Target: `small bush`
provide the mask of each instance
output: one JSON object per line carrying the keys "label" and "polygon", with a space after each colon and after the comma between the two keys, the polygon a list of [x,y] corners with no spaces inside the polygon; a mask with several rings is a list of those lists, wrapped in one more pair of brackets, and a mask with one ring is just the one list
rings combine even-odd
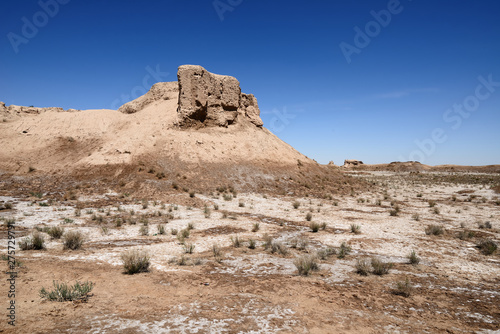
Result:
{"label": "small bush", "polygon": [[306,276],[308,276],[312,271],[316,271],[319,270],[319,266],[317,262],[317,260],[315,256],[308,255],[304,255],[295,259],[294,264],[296,267],[298,271],[299,275]]}
{"label": "small bush", "polygon": [[428,201],[429,207],[435,207],[436,203],[435,201],[431,200]]}
{"label": "small bush", "polygon": [[389,211],[391,217],[392,216],[398,216],[400,212],[400,207],[397,205],[394,207],[395,208]]}
{"label": "small bush", "polygon": [[195,196],[195,192],[194,191],[190,191],[189,193],[189,197],[192,198],[196,197]]}
{"label": "small bush", "polygon": [[45,249],[44,238],[38,231],[34,231],[32,235],[25,238],[21,241],[20,241],[19,245],[21,250],[41,250]]}
{"label": "small bush", "polygon": [[484,239],[480,240],[477,246],[484,255],[490,255],[494,253],[497,250],[498,246],[493,240],[487,239]]}
{"label": "small bush", "polygon": [[337,257],[340,259],[345,258],[351,251],[351,247],[349,246],[344,242],[342,242],[341,247],[340,245]]}
{"label": "small bush", "polygon": [[370,261],[367,259],[358,259],[355,266],[356,270],[356,274],[357,273],[363,276],[367,276],[370,273],[371,267]]}
{"label": "small bush", "polygon": [[252,232],[256,232],[259,231],[260,227],[260,223],[256,222],[257,223],[254,223],[252,228]]}
{"label": "small bush", "polygon": [[212,247],[212,252],[216,261],[220,263],[222,261],[223,257],[223,253],[221,247],[217,244],[213,244]]}
{"label": "small bush", "polygon": [[324,221],[320,226],[321,230],[326,230],[327,225]]}
{"label": "small bush", "polygon": [[56,226],[52,227],[47,231],[47,232],[49,236],[53,239],[60,239],[62,236],[64,232],[64,229],[60,227]]}
{"label": "small bush", "polygon": [[407,278],[406,277],[405,281],[396,282],[396,284],[395,288],[393,292],[394,294],[399,295],[406,297],[408,297],[412,294],[413,290],[413,287],[410,280]]}
{"label": "small bush", "polygon": [[239,207],[245,207],[245,203],[240,201],[239,203]]}
{"label": "small bush", "polygon": [[157,227],[158,234],[162,235],[166,234],[165,230],[165,226],[162,224],[158,224]]}
{"label": "small bush", "polygon": [[266,233],[263,237],[263,246],[265,250],[269,249],[270,248],[273,241],[273,238]]}
{"label": "small bush", "polygon": [[129,275],[142,272],[146,272],[149,270],[150,262],[150,257],[148,253],[144,251],[133,250],[129,250],[121,254],[121,258],[125,271],[125,273]]}
{"label": "small bush", "polygon": [[420,217],[418,213],[416,213],[412,215],[412,219],[414,219],[416,221],[420,221]]}
{"label": "small bush", "polygon": [[443,227],[439,225],[435,225],[431,224],[432,225],[428,225],[425,229],[425,234],[428,235],[440,235],[444,233],[444,231]]}
{"label": "small bush", "polygon": [[64,242],[63,240],[64,249],[68,249],[75,250],[80,249],[82,246],[84,241],[84,237],[80,231],[69,231],[64,234]]}
{"label": "small bush", "polygon": [[312,219],[312,213],[308,212],[306,216],[306,220],[309,221],[313,220]]}
{"label": "small bush", "polygon": [[290,241],[290,247],[293,248],[300,250],[306,250],[309,243],[308,239],[301,237],[297,237],[299,238],[295,238]]}
{"label": "small bush", "polygon": [[173,229],[172,227],[171,231],[171,235],[175,235],[174,236],[178,234],[178,230],[177,229]]}
{"label": "small bush", "polygon": [[195,246],[194,244],[190,243],[186,244],[183,245],[184,252],[188,254],[192,254],[194,250]]}
{"label": "small bush", "polygon": [[389,262],[384,262],[378,259],[374,258],[372,258],[371,263],[371,265],[373,269],[373,273],[376,275],[383,275],[388,274],[390,269],[393,267],[393,263]]}
{"label": "small bush", "polygon": [[356,234],[360,234],[361,232],[361,226],[356,224],[351,224],[350,228],[352,233]]}
{"label": "small bush", "polygon": [[144,225],[142,226],[141,226],[139,230],[139,234],[142,236],[148,236],[149,234],[149,227],[145,225]]}
{"label": "small bush", "polygon": [[334,248],[328,247],[327,248],[323,248],[317,251],[316,254],[318,258],[322,260],[326,260],[329,256],[335,254],[336,252]]}
{"label": "small bush", "polygon": [[286,245],[279,241],[275,241],[275,240],[271,242],[270,250],[271,248],[271,253],[278,253],[286,256],[288,253],[288,249],[286,246]]}
{"label": "small bush", "polygon": [[320,224],[315,222],[311,222],[310,224],[310,228],[313,233],[314,233],[318,232],[321,226]]}
{"label": "small bush", "polygon": [[300,203],[298,201],[294,201],[296,202],[293,202],[293,207],[294,209],[298,209],[300,207]]}
{"label": "small bush", "polygon": [[465,231],[459,231],[458,234],[458,238],[461,240],[466,240],[474,237],[475,236],[475,232],[467,230],[463,230]]}
{"label": "small bush", "polygon": [[231,240],[233,247],[237,248],[241,247],[241,242],[238,236],[234,237],[231,237]]}
{"label": "small bush", "polygon": [[48,292],[43,286],[39,293],[41,298],[46,299],[52,301],[57,301],[61,302],[66,301],[87,300],[94,286],[94,283],[88,281],[83,283],[76,282],[73,286],[69,286],[65,283],[58,283],[55,281],[53,281],[54,290]]}
{"label": "small bush", "polygon": [[256,241],[253,239],[249,239],[248,242],[249,243],[248,248],[251,249],[255,249],[256,247]]}
{"label": "small bush", "polygon": [[209,206],[205,206],[204,209],[204,214],[205,218],[210,218],[211,214],[211,212],[210,208],[207,207]]}
{"label": "small bush", "polygon": [[420,263],[420,258],[417,254],[415,250],[413,250],[409,253],[408,257],[409,263],[413,265],[416,265]]}
{"label": "small bush", "polygon": [[432,211],[434,214],[440,214],[440,212],[439,208],[435,207],[434,207]]}
{"label": "small bush", "polygon": [[[185,228],[189,231],[193,230],[195,229],[194,224],[195,223],[190,223],[192,222],[188,223],[187,228]],[[190,234],[186,235],[189,236],[189,235]]]}
{"label": "small bush", "polygon": [[233,198],[233,196],[229,194],[224,194],[223,197],[224,200],[227,201],[231,201]]}

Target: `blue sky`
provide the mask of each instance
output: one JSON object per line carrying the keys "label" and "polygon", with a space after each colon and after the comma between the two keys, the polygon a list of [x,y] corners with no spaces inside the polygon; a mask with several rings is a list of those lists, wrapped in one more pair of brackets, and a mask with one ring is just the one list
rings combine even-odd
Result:
{"label": "blue sky", "polygon": [[403,0],[380,1],[210,0],[204,1],[42,0],[3,2],[0,15],[0,101],[10,104],[84,109],[116,107],[141,94],[157,81],[175,81],[177,68],[180,64],[198,64],[215,73],[235,76],[240,81],[243,92],[256,94],[265,126],[301,152],[321,163],[332,161],[341,165],[344,159],[359,159],[367,163],[381,163],[402,160],[416,160],[433,165],[445,163],[479,165],[500,163],[500,1]]}

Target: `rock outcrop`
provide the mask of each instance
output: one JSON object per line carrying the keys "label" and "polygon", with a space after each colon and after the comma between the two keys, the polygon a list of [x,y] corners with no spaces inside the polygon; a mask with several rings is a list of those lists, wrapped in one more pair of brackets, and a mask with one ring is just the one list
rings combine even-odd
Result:
{"label": "rock outcrop", "polygon": [[178,99],[178,82],[160,82],[153,85],[149,91],[144,95],[121,106],[118,111],[128,114],[135,113],[143,109],[150,104],[157,101]]}
{"label": "rock outcrop", "polygon": [[344,161],[344,165],[342,167],[346,168],[350,168],[358,166],[363,165],[363,162],[359,160],[349,159],[348,159]]}
{"label": "rock outcrop", "polygon": [[219,126],[226,127],[234,123],[239,119],[248,119],[250,122],[259,127],[263,125],[260,114],[256,98],[252,95],[242,94],[238,80],[235,77],[212,74],[200,66],[192,65],[184,65],[179,67],[178,72],[179,97],[178,106],[178,113],[179,125],[184,126],[200,125],[205,126]]}

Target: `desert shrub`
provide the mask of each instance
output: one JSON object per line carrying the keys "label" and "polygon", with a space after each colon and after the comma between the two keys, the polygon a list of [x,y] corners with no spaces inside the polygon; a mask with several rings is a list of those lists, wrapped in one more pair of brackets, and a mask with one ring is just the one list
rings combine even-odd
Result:
{"label": "desert shrub", "polygon": [[223,253],[221,247],[217,244],[213,244],[212,247],[212,252],[216,261],[220,263],[222,261],[223,257]]}
{"label": "desert shrub", "polygon": [[383,275],[388,274],[390,269],[393,267],[393,263],[389,262],[384,262],[378,259],[374,258],[372,258],[371,263],[371,265],[373,269],[373,273],[376,275]]}
{"label": "desert shrub", "polygon": [[288,249],[285,244],[279,241],[273,240],[270,247],[271,253],[276,253],[287,256],[286,255],[288,254]]}
{"label": "desert shrub", "polygon": [[300,203],[298,201],[294,201],[296,202],[293,202],[293,207],[294,209],[298,209],[300,207]]}
{"label": "desert shrub", "polygon": [[224,194],[223,197],[224,200],[227,201],[231,201],[233,198],[234,197],[230,194]]}
{"label": "desert shrub", "polygon": [[301,237],[297,237],[299,238],[295,238],[290,241],[290,247],[293,248],[300,250],[305,250],[307,247],[309,243],[308,239]]}
{"label": "desert shrub", "polygon": [[396,282],[395,288],[393,291],[394,294],[399,295],[406,297],[408,297],[412,294],[413,290],[413,287],[410,280],[407,278],[403,281]]}
{"label": "desert shrub", "polygon": [[408,257],[409,263],[413,265],[415,265],[419,264],[420,260],[420,258],[417,254],[415,250],[412,250],[407,257]]}
{"label": "desert shrub", "polygon": [[392,216],[398,216],[400,212],[400,208],[399,205],[395,205],[393,209],[389,211],[391,217]]}
{"label": "desert shrub", "polygon": [[438,225],[430,224],[432,225],[428,225],[425,229],[425,234],[428,235],[440,235],[444,233],[444,230],[442,226]]}
{"label": "desert shrub", "polygon": [[[194,230],[195,228],[194,223],[190,222],[190,224],[189,222],[186,229],[189,231]],[[186,235],[189,236],[189,235],[190,234]]]}
{"label": "desert shrub", "polygon": [[312,213],[310,212],[309,211],[306,215],[306,219],[307,221],[311,221],[312,219]]}
{"label": "desert shrub", "polygon": [[308,276],[312,271],[316,271],[319,270],[319,266],[317,262],[317,258],[315,256],[309,255],[304,255],[295,259],[294,264],[296,267],[298,271],[299,275],[306,276]]}
{"label": "desert shrub", "polygon": [[240,201],[238,205],[240,206],[238,207],[245,207],[245,203],[241,201]]}
{"label": "desert shrub", "polygon": [[194,191],[190,191],[189,193],[189,197],[194,198],[195,196],[195,192]]}
{"label": "desert shrub", "polygon": [[184,252],[188,254],[192,254],[194,250],[195,246],[194,244],[190,243],[186,244],[184,244],[183,247]]}
{"label": "desert shrub", "polygon": [[150,262],[150,257],[148,253],[144,251],[134,250],[129,250],[121,254],[121,258],[125,271],[125,273],[129,275],[142,272],[146,272],[149,270]]}
{"label": "desert shrub", "polygon": [[477,246],[484,255],[490,255],[494,253],[497,250],[498,246],[493,240],[489,239],[481,239],[477,245]]}
{"label": "desert shrub", "polygon": [[360,234],[361,232],[361,226],[356,224],[351,224],[350,227],[352,233],[356,234]]}
{"label": "desert shrub", "polygon": [[310,228],[313,233],[314,233],[318,232],[321,226],[319,223],[315,222],[311,222],[310,224]]}
{"label": "desert shrub", "polygon": [[257,223],[254,223],[252,228],[252,232],[256,232],[259,231],[260,227],[260,223],[256,222]]}
{"label": "desert shrub", "polygon": [[19,246],[21,250],[40,250],[45,249],[44,238],[38,231],[34,231],[31,236],[26,237],[22,240],[20,241]]}
{"label": "desert shrub", "polygon": [[248,242],[248,248],[251,249],[255,249],[256,247],[256,241],[253,239],[249,239]]}
{"label": "desert shrub", "polygon": [[440,214],[440,212],[439,208],[435,207],[434,207],[432,211],[434,214]]}
{"label": "desert shrub", "polygon": [[420,219],[420,217],[418,213],[416,213],[412,215],[412,219],[416,220],[414,221],[419,221]]}
{"label": "desert shrub", "polygon": [[177,235],[178,234],[178,230],[173,228],[171,230],[171,235]]}
{"label": "desert shrub", "polygon": [[467,230],[463,230],[465,231],[459,231],[457,237],[461,240],[466,240],[474,237],[475,236],[475,232]]}
{"label": "desert shrub", "polygon": [[162,235],[166,234],[165,227],[163,224],[158,224],[157,227],[158,234]]}
{"label": "desert shrub", "polygon": [[273,238],[266,233],[263,237],[263,246],[265,250],[269,249],[273,240]]}
{"label": "desert shrub", "polygon": [[53,285],[54,289],[51,291],[47,291],[43,286],[39,293],[41,298],[46,299],[52,301],[60,301],[58,302],[68,301],[87,300],[94,286],[94,283],[88,281],[83,283],[77,282],[72,286],[65,283],[58,283],[55,281],[53,281]]}
{"label": "desert shrub", "polygon": [[326,230],[327,224],[324,222],[320,224],[321,231],[322,230]]}
{"label": "desert shrub", "polygon": [[63,237],[63,241],[64,249],[68,249],[75,250],[80,249],[83,244],[84,240],[83,234],[79,231],[69,231],[65,233]]}
{"label": "desert shrub", "polygon": [[434,200],[430,200],[428,201],[429,207],[435,207],[436,203]]}
{"label": "desert shrub", "polygon": [[241,241],[238,236],[234,236],[236,237],[231,237],[231,242],[233,246],[233,247],[237,248],[241,247]]}
{"label": "desert shrub", "polygon": [[326,247],[328,248],[323,248],[317,251],[316,254],[318,258],[322,260],[326,260],[329,256],[334,254],[336,253],[335,249],[331,247]]}
{"label": "desert shrub", "polygon": [[488,222],[484,222],[478,221],[477,224],[478,224],[478,228],[483,229],[491,229],[492,227],[492,226],[491,222],[487,221]]}
{"label": "desert shrub", "polygon": [[139,234],[142,236],[146,236],[149,235],[149,230],[148,226],[142,225],[144,226],[141,226],[139,230]]}
{"label": "desert shrub", "polygon": [[344,242],[342,242],[341,247],[340,245],[337,257],[340,259],[345,258],[351,251],[351,247],[349,246]]}
{"label": "desert shrub", "polygon": [[53,239],[60,239],[62,236],[64,232],[64,230],[62,227],[54,226],[53,226],[47,232],[49,236]]}
{"label": "desert shrub", "polygon": [[355,266],[356,270],[356,274],[357,273],[363,276],[367,276],[370,273],[371,267],[370,261],[367,259],[358,259]]}
{"label": "desert shrub", "polygon": [[211,214],[211,212],[210,208],[207,207],[209,206],[205,206],[204,209],[204,214],[205,218],[210,218]]}

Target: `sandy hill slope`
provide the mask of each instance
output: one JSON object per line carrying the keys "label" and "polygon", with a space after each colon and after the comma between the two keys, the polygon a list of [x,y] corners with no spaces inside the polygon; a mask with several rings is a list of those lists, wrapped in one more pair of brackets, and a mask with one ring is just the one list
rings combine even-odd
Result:
{"label": "sandy hill slope", "polygon": [[173,185],[180,176],[182,183],[191,180],[190,188],[216,183],[234,183],[254,189],[283,180],[311,189],[315,184],[311,178],[335,180],[336,186],[356,183],[336,170],[319,165],[279,139],[261,124],[256,97],[242,93],[235,78],[212,74],[201,67],[188,65],[179,67],[178,82],[156,83],[147,94],[115,110],[63,110],[59,108],[36,108],[0,105],[0,117],[4,120],[0,124],[0,168],[4,173],[28,176],[35,175],[71,175],[81,177],[109,174],[115,179],[126,178],[129,182],[138,173],[146,173],[161,180],[169,180]]}

